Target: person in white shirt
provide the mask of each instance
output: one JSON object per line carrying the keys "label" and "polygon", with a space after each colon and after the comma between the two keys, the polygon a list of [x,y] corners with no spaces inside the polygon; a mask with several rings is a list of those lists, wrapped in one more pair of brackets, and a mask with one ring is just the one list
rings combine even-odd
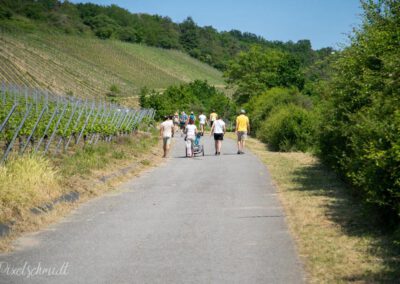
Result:
{"label": "person in white shirt", "polygon": [[163,158],[166,158],[168,154],[172,137],[174,133],[174,125],[171,116],[166,116],[165,119],[165,121],[161,123],[160,128],[160,135],[163,139],[163,152],[164,150]]}
{"label": "person in white shirt", "polygon": [[215,120],[212,126],[211,131],[211,136],[212,134],[214,135],[215,145],[215,155],[220,155],[222,146],[223,137],[226,131],[226,127],[225,122],[221,119],[223,118],[217,118],[219,119]]}
{"label": "person in white shirt", "polygon": [[194,155],[193,150],[194,146],[194,142],[196,138],[197,130],[197,128],[195,124],[193,119],[189,119],[189,122],[185,129],[186,137],[186,141],[190,141],[191,145],[191,151],[190,156],[193,157]]}
{"label": "person in white shirt", "polygon": [[207,118],[203,113],[202,111],[200,115],[199,114],[199,119],[200,131],[202,136],[204,135],[205,127],[206,122],[207,124]]}

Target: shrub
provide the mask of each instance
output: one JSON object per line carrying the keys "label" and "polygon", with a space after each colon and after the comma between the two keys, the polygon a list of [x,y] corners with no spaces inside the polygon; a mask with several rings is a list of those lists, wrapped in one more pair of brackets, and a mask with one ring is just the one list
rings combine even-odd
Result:
{"label": "shrub", "polygon": [[141,37],[138,32],[134,29],[130,27],[122,27],[117,30],[117,38],[121,40],[121,41],[132,42],[134,43],[139,42],[141,41]]}
{"label": "shrub", "polygon": [[300,94],[297,88],[288,88],[276,87],[267,91],[261,95],[252,99],[245,107],[250,114],[252,128],[255,130],[258,130],[262,123],[264,121],[269,117],[273,110],[284,105],[293,104],[307,108],[311,108],[312,104],[310,99]]}
{"label": "shrub", "polygon": [[363,201],[374,205],[383,216],[382,221],[387,224],[399,224],[400,215],[400,87],[398,79],[400,75],[400,48],[399,44],[400,16],[400,2],[396,1],[383,0],[378,2],[372,1],[364,2],[365,13],[363,27],[356,31],[352,39],[352,45],[343,51],[340,58],[336,64],[336,73],[332,86],[331,106],[330,111],[325,112],[320,141],[321,155],[324,160],[336,169],[338,173],[350,183]]}
{"label": "shrub", "polygon": [[272,150],[279,151],[306,151],[312,147],[314,143],[316,125],[317,121],[312,113],[296,105],[291,104],[286,106],[282,106],[277,109],[261,124],[261,128],[258,130],[257,135],[263,142],[267,143]]}

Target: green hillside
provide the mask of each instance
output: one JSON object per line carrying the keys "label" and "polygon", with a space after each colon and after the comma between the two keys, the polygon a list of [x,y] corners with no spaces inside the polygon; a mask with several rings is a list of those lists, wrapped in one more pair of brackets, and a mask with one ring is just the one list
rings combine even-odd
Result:
{"label": "green hillside", "polygon": [[0,81],[24,85],[35,88],[45,88],[55,92],[72,94],[75,96],[104,98],[113,84],[121,91],[121,96],[135,98],[142,87],[158,89],[163,89],[171,85],[192,81],[196,79],[207,80],[210,84],[220,87],[224,84],[221,72],[179,51],[156,48],[138,44],[127,43],[116,40],[102,40],[91,37],[61,34],[39,33],[9,33],[1,32],[0,37]]}

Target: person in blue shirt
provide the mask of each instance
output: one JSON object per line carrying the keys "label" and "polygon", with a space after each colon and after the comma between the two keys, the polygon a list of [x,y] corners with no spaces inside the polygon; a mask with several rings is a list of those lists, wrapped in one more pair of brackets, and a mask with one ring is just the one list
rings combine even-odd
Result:
{"label": "person in blue shirt", "polygon": [[181,131],[182,129],[182,135],[184,131],[187,124],[188,118],[188,117],[184,111],[183,110],[179,118],[180,126]]}
{"label": "person in blue shirt", "polygon": [[196,117],[193,112],[192,110],[191,113],[189,117],[189,119],[192,119],[195,123]]}

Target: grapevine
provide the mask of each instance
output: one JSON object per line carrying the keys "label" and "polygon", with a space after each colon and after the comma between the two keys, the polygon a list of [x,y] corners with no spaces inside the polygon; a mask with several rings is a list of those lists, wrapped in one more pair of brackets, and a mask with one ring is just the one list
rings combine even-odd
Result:
{"label": "grapevine", "polygon": [[0,93],[0,143],[4,154],[0,156],[3,163],[11,152],[16,152],[22,154],[26,152],[41,152],[49,154],[67,150],[71,147],[81,147],[87,144],[95,144],[99,141],[111,142],[118,136],[132,134],[144,119],[154,119],[154,110],[150,109],[135,110],[104,102],[77,99],[69,96],[65,97],[52,94],[46,91],[11,85],[2,83]]}

